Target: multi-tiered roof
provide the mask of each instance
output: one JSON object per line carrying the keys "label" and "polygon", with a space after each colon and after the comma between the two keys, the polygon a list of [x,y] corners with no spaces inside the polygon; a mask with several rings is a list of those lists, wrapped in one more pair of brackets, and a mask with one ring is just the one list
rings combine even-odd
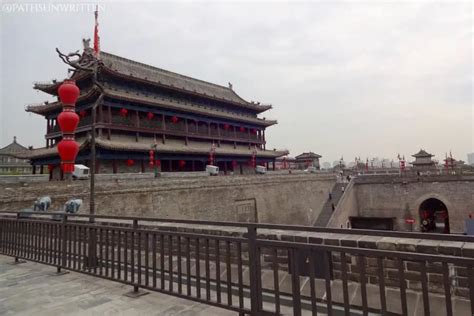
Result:
{"label": "multi-tiered roof", "polygon": [[[99,80],[103,87],[104,107],[108,107],[110,121],[105,118],[101,121],[101,115],[107,115],[107,109],[101,110],[96,127],[109,130],[107,138],[99,134],[97,146],[108,150],[144,152],[150,150],[150,143],[156,142],[157,134],[163,135],[163,141],[157,148],[162,153],[172,153],[207,154],[210,147],[209,143],[217,141],[216,155],[251,156],[256,149],[258,157],[273,159],[285,154],[286,151],[265,151],[265,128],[274,125],[276,121],[258,117],[258,115],[272,108],[270,104],[261,104],[257,102],[249,102],[240,97],[233,89],[231,84],[227,87],[200,80],[141,63],[105,52],[101,52],[98,75]],[[111,136],[110,130],[115,128],[110,113],[122,107],[136,114],[138,122],[147,112],[163,116],[163,124],[156,129],[147,122],[137,123],[136,130],[124,126],[124,131],[140,133],[140,137],[128,138]],[[93,103],[101,93],[97,87],[92,85],[92,73],[76,70],[71,77],[80,88],[81,92],[76,105],[77,111],[90,111]],[[47,139],[60,137],[59,132],[49,125],[62,110],[60,101],[27,106],[26,111],[45,116],[48,120]],[[81,146],[81,150],[85,150],[89,145],[87,120],[81,120],[76,137]],[[54,96],[62,82],[54,80],[47,83],[35,83],[34,88]],[[33,159],[56,155],[53,141],[48,147],[29,152],[27,156]],[[186,126],[181,131],[166,124],[165,119],[176,115],[186,121]],[[199,131],[199,125],[202,121],[208,125],[208,134]],[[82,58],[92,53],[90,48],[85,47]],[[194,125],[196,129],[195,134],[191,130]],[[170,137],[165,143],[165,135]]]}

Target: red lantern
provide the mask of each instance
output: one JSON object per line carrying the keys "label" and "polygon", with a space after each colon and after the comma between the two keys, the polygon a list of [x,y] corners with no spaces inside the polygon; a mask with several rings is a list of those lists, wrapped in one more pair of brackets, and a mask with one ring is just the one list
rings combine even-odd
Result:
{"label": "red lantern", "polygon": [[51,172],[54,170],[55,166],[51,164],[49,164],[48,167],[48,171]]}
{"label": "red lantern", "polygon": [[235,160],[233,160],[232,163],[233,168],[235,168],[237,165],[237,161]]}
{"label": "red lantern", "polygon": [[241,127],[239,128],[240,132],[245,132],[245,128],[243,127]]}
{"label": "red lantern", "polygon": [[178,117],[174,116],[171,118],[173,124],[175,124],[179,121]]}
{"label": "red lantern", "polygon": [[85,110],[81,110],[79,113],[80,117],[84,118],[86,116],[87,112]]}
{"label": "red lantern", "polygon": [[135,160],[129,159],[126,161],[127,166],[133,166],[135,162],[133,161]]}
{"label": "red lantern", "polygon": [[147,118],[150,120],[152,120],[154,116],[154,114],[150,112],[147,113]]}
{"label": "red lantern", "polygon": [[228,130],[230,126],[228,125],[230,124],[224,124],[224,129],[227,130]]}
{"label": "red lantern", "polygon": [[149,163],[150,167],[154,167],[154,163],[152,159]]}
{"label": "red lantern", "polygon": [[79,146],[77,142],[76,142],[72,139],[64,139],[60,141],[60,142],[57,147],[61,160],[63,171],[67,173],[72,173],[74,170],[74,166],[75,158],[76,158],[79,151]]}
{"label": "red lantern", "polygon": [[184,168],[186,164],[186,161],[182,160],[181,159],[178,163],[180,168]]}
{"label": "red lantern", "polygon": [[62,84],[60,85],[58,89],[58,93],[60,100],[63,105],[67,105],[71,106],[75,105],[76,102],[80,92],[78,87],[76,86],[75,81],[71,80],[64,80]]}
{"label": "red lantern", "polygon": [[160,167],[161,165],[161,161],[159,160],[155,160],[155,163],[157,167]]}
{"label": "red lantern", "polygon": [[121,115],[119,116],[126,117],[128,113],[128,110],[124,108],[122,108],[119,113]]}
{"label": "red lantern", "polygon": [[79,117],[75,112],[71,111],[62,111],[57,118],[58,123],[60,128],[63,133],[68,134],[73,134],[78,125],[79,121]]}

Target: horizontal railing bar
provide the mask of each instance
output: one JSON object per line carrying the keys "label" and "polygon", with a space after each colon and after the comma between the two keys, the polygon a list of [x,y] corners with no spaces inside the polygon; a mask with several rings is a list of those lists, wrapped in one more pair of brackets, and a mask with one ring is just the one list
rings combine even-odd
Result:
{"label": "horizontal railing bar", "polygon": [[168,219],[148,217],[115,216],[111,215],[96,215],[80,214],[58,213],[23,212],[7,211],[0,211],[0,214],[27,214],[43,216],[51,216],[51,215],[83,218],[96,219],[122,220],[131,221],[151,222],[177,224],[207,225],[210,226],[220,226],[242,228],[270,229],[274,230],[297,231],[301,232],[332,233],[340,234],[361,235],[388,237],[395,237],[417,239],[474,242],[474,236],[469,236],[458,234],[443,234],[425,233],[378,230],[346,229],[308,226],[298,225],[286,225],[266,223],[250,223],[223,221],[193,220],[183,219]]}
{"label": "horizontal railing bar", "polygon": [[[90,224],[91,223],[66,222],[64,225],[62,222],[52,221],[60,226],[65,225],[70,227],[74,226],[86,228],[103,229],[126,232],[149,233],[149,234],[164,235],[178,236],[185,237],[208,239],[234,242],[247,242],[249,239],[242,237],[235,237],[229,236],[215,235],[200,233],[181,232],[165,230],[136,228],[116,226],[105,226]],[[20,219],[18,220],[12,220],[12,222],[25,222],[42,223],[46,223],[43,221],[31,221],[27,219]]]}
{"label": "horizontal railing bar", "polygon": [[352,247],[318,244],[295,242],[269,240],[257,239],[256,242],[259,247],[268,247],[290,249],[296,248],[305,249],[315,249],[333,252],[342,252],[359,255],[383,257],[392,257],[410,261],[421,261],[426,260],[434,262],[440,262],[453,263],[463,265],[470,265],[474,264],[474,258],[460,257],[441,255],[436,255],[408,252],[384,250]]}

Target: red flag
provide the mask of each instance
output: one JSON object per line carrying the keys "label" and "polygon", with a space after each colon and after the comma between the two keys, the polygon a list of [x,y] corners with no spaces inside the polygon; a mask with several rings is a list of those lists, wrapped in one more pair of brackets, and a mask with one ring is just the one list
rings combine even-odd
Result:
{"label": "red flag", "polygon": [[95,20],[94,37],[94,51],[97,57],[99,57],[100,53],[100,39],[98,31],[98,6],[96,6],[95,16]]}

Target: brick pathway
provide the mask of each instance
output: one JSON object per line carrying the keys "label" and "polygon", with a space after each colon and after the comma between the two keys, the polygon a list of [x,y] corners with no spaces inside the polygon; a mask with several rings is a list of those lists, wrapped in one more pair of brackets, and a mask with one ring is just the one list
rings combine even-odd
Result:
{"label": "brick pathway", "polygon": [[57,276],[51,275],[56,271],[56,267],[29,262],[17,265],[11,265],[13,258],[0,255],[0,315],[46,315],[50,316],[63,315],[162,315],[200,315],[204,316],[221,315],[237,315],[236,313],[222,309],[167,295],[154,292],[136,299],[122,295],[131,290],[130,286],[94,277],[72,272],[68,274]]}

